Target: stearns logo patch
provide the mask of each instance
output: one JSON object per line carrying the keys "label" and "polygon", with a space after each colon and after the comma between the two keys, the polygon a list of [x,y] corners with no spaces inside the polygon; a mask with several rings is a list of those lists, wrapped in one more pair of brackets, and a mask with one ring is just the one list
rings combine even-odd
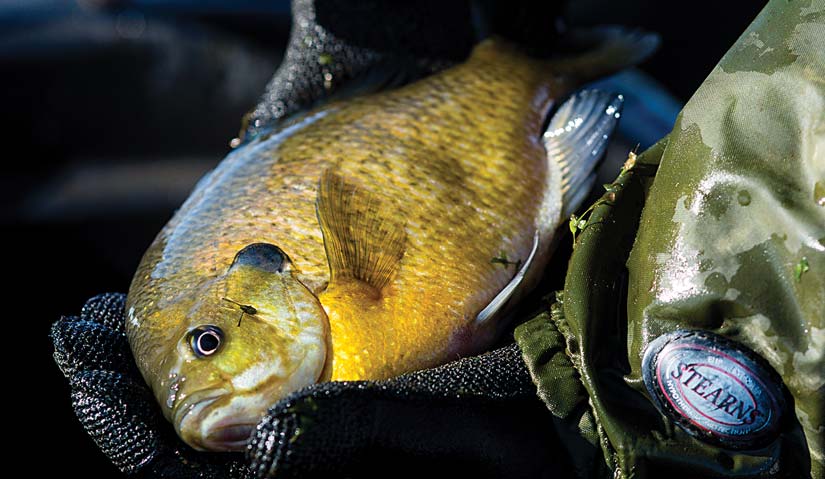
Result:
{"label": "stearns logo patch", "polygon": [[747,449],[761,447],[773,440],[778,432],[784,404],[780,379],[769,365],[752,351],[739,344],[718,335],[704,331],[678,331],[658,338],[648,346],[643,360],[644,382],[658,409],[690,433],[705,441],[731,449]]}

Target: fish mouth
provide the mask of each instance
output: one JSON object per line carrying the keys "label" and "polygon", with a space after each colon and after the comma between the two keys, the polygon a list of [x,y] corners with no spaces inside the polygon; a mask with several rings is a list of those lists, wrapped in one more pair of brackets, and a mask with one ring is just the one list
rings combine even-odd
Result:
{"label": "fish mouth", "polygon": [[322,367],[315,376],[305,384],[293,384],[291,388],[283,389],[283,381],[276,377],[275,380],[265,381],[259,385],[259,391],[254,394],[243,394],[243,391],[233,391],[237,394],[227,401],[220,401],[216,403],[213,399],[200,411],[201,417],[199,436],[196,442],[198,448],[211,451],[224,452],[245,451],[249,441],[268,407],[275,402],[302,388],[319,382],[326,368]]}
{"label": "fish mouth", "polygon": [[179,436],[189,445],[197,450],[223,452],[241,451],[245,449],[259,418],[244,414],[237,415],[238,411],[231,406],[230,391],[223,389],[201,391],[197,392],[184,399],[173,414],[174,424]]}
{"label": "fish mouth", "polygon": [[232,421],[222,421],[210,428],[210,430],[203,441],[204,446],[211,451],[223,451],[227,452],[244,450],[251,435],[257,424]]}
{"label": "fish mouth", "polygon": [[220,390],[212,390],[200,391],[192,394],[181,402],[175,409],[173,413],[172,421],[180,437],[195,449],[204,450],[208,449],[207,445],[203,443],[202,438],[206,436],[202,434],[202,426],[203,418],[207,416],[212,406],[222,397],[230,392],[221,388]]}

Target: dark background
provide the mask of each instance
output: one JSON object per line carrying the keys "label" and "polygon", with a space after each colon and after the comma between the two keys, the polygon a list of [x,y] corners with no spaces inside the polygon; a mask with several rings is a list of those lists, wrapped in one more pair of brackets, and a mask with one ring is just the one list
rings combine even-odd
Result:
{"label": "dark background", "polygon": [[[161,1],[51,0],[8,0],[0,2],[0,97],[2,128],[0,225],[2,229],[5,275],[2,311],[7,330],[6,369],[12,373],[4,384],[6,435],[12,443],[34,454],[45,454],[42,461],[29,465],[37,474],[116,474],[74,418],[65,381],[51,359],[50,324],[64,314],[76,314],[87,297],[106,291],[125,291],[142,253],[197,180],[226,154],[244,113],[251,109],[279,62],[289,29],[289,10],[287,1],[241,0]],[[661,33],[662,49],[641,67],[681,101],[686,100],[765,3],[751,0],[668,2],[648,0],[580,0],[572,2],[567,16],[571,24],[621,23]]]}

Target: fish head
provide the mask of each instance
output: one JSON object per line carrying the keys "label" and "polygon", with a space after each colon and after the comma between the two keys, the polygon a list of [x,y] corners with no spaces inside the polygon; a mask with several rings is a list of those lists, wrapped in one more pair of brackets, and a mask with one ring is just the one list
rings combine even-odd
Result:
{"label": "fish head", "polygon": [[292,392],[328,378],[330,344],[328,319],[317,297],[294,276],[293,265],[285,253],[275,246],[256,242],[240,250],[226,272],[201,288],[193,300],[183,301],[181,306],[159,313],[180,315],[174,321],[180,325],[173,340],[173,349],[156,356],[161,366],[155,369],[154,382],[146,373],[147,368],[141,368],[153,388],[166,416],[173,424],[178,434],[187,444],[199,450],[230,451],[243,449],[251,433],[268,408]]}

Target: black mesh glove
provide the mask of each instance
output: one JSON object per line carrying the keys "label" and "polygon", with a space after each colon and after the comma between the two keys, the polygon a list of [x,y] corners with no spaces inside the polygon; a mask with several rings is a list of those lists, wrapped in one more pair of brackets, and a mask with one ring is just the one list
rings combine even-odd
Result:
{"label": "black mesh glove", "polygon": [[196,452],[183,443],[165,419],[134,364],[123,329],[125,295],[105,294],[89,299],[78,317],[66,317],[54,324],[52,332],[55,360],[71,384],[73,407],[80,421],[102,450],[122,471],[144,477],[185,478],[215,478],[339,476],[381,472],[406,475],[459,471],[479,477],[545,477],[566,467],[551,451],[558,450],[551,417],[540,401],[517,346],[511,345],[477,357],[463,359],[438,368],[412,373],[388,381],[323,383],[300,390],[274,405],[255,430],[245,457],[238,454]]}
{"label": "black mesh glove", "polygon": [[551,417],[536,396],[536,391],[517,346],[513,344],[480,356],[459,360],[441,367],[412,373],[388,381],[324,383],[305,388],[275,405],[259,425],[250,442],[249,457],[256,474],[277,473],[276,477],[336,476],[368,471],[389,471],[417,476],[454,471],[477,477],[545,477],[554,470],[563,470],[552,455],[556,441]]}
{"label": "black mesh glove", "polygon": [[514,0],[510,2],[483,0],[457,0],[446,2],[439,0],[292,0],[292,29],[284,60],[268,85],[259,105],[248,115],[242,136],[247,140],[277,124],[291,115],[329,97],[352,95],[398,85],[437,71],[466,58],[475,43],[482,37],[495,33],[518,43],[531,52],[545,56],[552,50],[557,34],[557,19],[565,2],[561,0]]}
{"label": "black mesh glove", "polygon": [[[244,139],[248,139],[295,113],[342,91],[352,94],[377,89],[390,84],[412,80],[416,76],[434,72],[464,58],[476,40],[470,18],[470,1],[444,2],[436,0],[399,1],[369,0],[348,1],[334,0],[292,0],[293,25],[283,62],[268,85],[259,105],[248,115]],[[407,78],[394,78],[389,64],[407,66]]]}
{"label": "black mesh glove", "polygon": [[122,471],[148,477],[189,478],[238,478],[251,477],[240,454],[210,454],[194,451],[178,439],[171,425],[163,417],[159,407],[134,363],[124,330],[124,307],[126,295],[110,293],[97,296],[87,301],[78,317],[64,317],[53,325],[51,334],[55,349],[54,358],[63,373],[69,381],[73,406],[78,419],[106,456]]}

